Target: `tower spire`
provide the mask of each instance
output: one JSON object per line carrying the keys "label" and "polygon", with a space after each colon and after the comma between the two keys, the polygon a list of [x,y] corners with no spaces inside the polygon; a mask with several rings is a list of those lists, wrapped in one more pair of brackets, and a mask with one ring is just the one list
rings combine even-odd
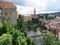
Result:
{"label": "tower spire", "polygon": [[34,8],[34,15],[36,15],[36,8]]}

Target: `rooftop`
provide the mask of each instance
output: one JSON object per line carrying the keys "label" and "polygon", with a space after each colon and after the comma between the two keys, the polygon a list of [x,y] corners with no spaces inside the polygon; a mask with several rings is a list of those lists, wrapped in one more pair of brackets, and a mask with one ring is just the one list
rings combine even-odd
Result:
{"label": "rooftop", "polygon": [[13,3],[11,2],[0,2],[0,7],[15,7]]}

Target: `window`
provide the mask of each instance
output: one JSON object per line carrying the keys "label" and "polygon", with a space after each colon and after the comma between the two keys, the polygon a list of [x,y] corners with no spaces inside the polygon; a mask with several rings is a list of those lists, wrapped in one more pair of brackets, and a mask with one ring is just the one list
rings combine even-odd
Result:
{"label": "window", "polygon": [[7,12],[5,12],[5,15],[7,15]]}
{"label": "window", "polygon": [[10,19],[10,17],[7,18]]}
{"label": "window", "polygon": [[12,12],[10,12],[10,15],[12,15]]}

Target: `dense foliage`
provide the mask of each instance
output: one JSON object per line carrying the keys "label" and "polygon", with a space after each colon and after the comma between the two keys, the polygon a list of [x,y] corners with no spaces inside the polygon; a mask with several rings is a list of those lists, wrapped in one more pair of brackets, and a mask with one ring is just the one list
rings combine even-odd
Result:
{"label": "dense foliage", "polygon": [[32,18],[32,20],[27,21],[27,26],[28,30],[32,30],[31,29],[35,31],[37,28],[40,28],[40,31],[46,30],[45,24],[47,23],[45,22],[42,20],[42,21],[37,18]]}
{"label": "dense foliage", "polygon": [[47,29],[45,27],[45,22],[39,21],[39,25],[40,31]]}
{"label": "dense foliage", "polygon": [[27,26],[29,32],[32,28],[32,24],[33,26],[32,20],[31,22],[30,20],[26,22],[26,26]]}
{"label": "dense foliage", "polygon": [[39,19],[37,18],[32,18],[32,23],[37,24],[39,23]]}
{"label": "dense foliage", "polygon": [[49,33],[51,34],[48,34],[44,35],[43,40],[43,44],[41,45],[55,45],[55,40],[56,40],[53,35],[54,34]]}
{"label": "dense foliage", "polygon": [[60,40],[57,40],[52,33],[48,33],[44,35],[43,38],[43,39],[41,44],[44,45],[60,45]]}
{"label": "dense foliage", "polygon": [[9,34],[2,34],[4,35],[0,36],[0,45],[12,45],[12,39],[13,39],[11,35]]}
{"label": "dense foliage", "polygon": [[[23,22],[23,20],[20,20],[18,19],[18,23],[20,24],[16,27],[12,25],[8,20],[5,20],[3,22],[0,22],[0,45],[28,45],[28,44],[32,45],[32,43],[35,43],[31,40],[31,37],[28,37],[27,34],[25,31],[26,31],[25,23]],[[21,22],[22,21],[22,22]],[[23,22],[23,23],[22,23]]]}
{"label": "dense foliage", "polygon": [[23,17],[20,15],[19,14],[17,21],[17,28],[21,31],[23,32],[26,31],[26,27]]}

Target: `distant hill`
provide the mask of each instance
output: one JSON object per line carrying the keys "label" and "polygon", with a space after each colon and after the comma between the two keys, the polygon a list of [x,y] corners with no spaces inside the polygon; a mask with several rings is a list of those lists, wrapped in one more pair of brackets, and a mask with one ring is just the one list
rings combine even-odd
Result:
{"label": "distant hill", "polygon": [[60,16],[60,12],[56,12],[54,13],[50,13],[38,14],[39,15],[53,15]]}

